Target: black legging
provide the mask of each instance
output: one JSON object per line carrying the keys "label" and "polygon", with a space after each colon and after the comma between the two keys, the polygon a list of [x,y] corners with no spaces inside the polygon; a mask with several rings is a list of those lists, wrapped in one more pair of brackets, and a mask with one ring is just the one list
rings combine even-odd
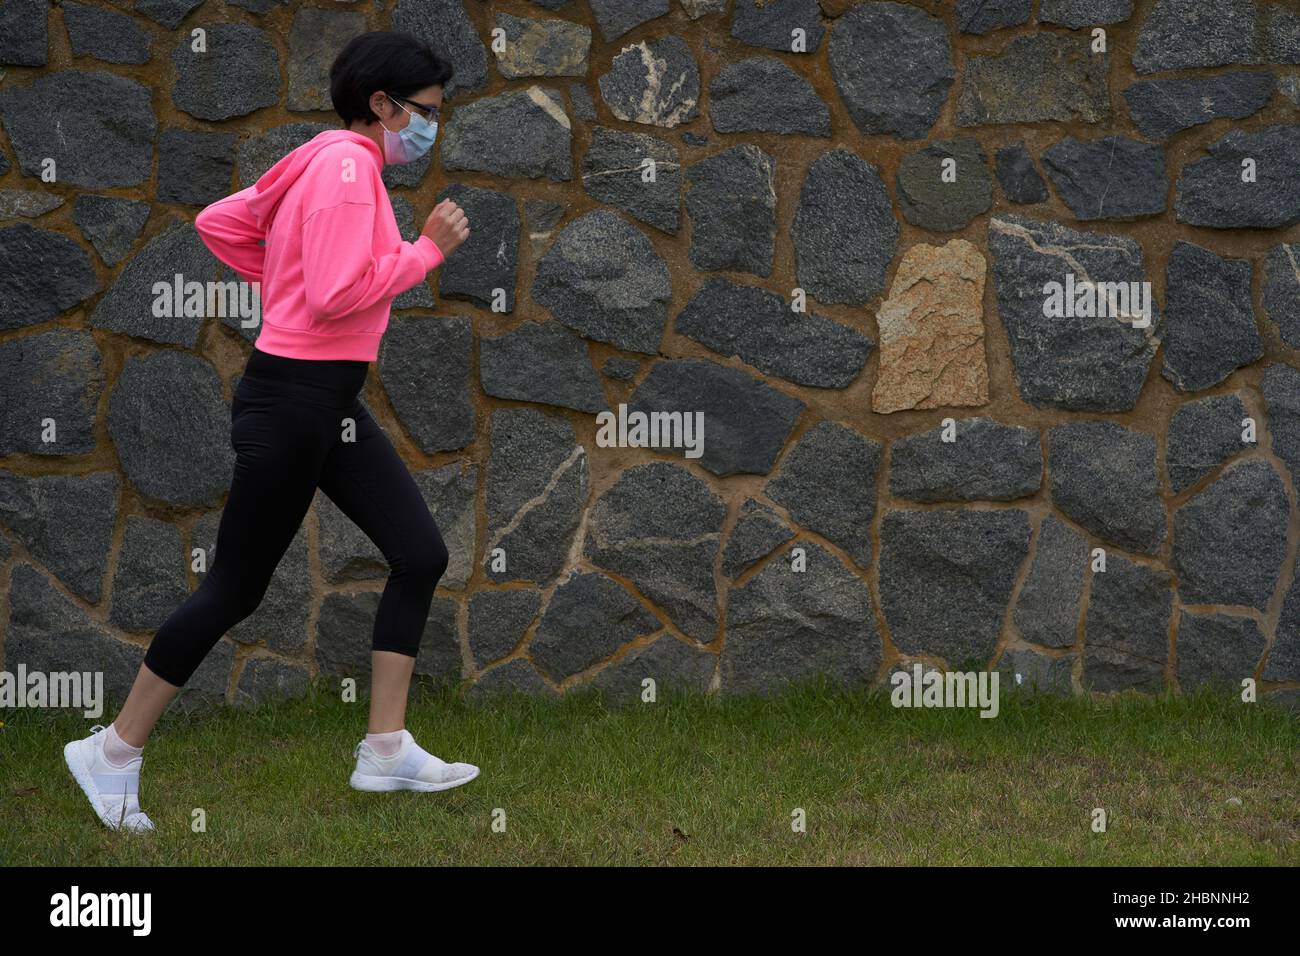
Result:
{"label": "black legging", "polygon": [[[152,672],[175,686],[183,686],[224,633],[258,608],[274,571],[299,528],[318,487],[377,544],[390,566],[390,574],[377,609],[372,648],[416,656],[436,585],[447,567],[449,553],[417,485],[387,437],[358,399],[370,364],[364,361],[291,359],[253,349],[233,397],[231,443],[237,453],[231,489],[220,521],[214,558],[201,584],[161,625],[143,659]],[[355,419],[355,436],[345,435],[345,418]]]}

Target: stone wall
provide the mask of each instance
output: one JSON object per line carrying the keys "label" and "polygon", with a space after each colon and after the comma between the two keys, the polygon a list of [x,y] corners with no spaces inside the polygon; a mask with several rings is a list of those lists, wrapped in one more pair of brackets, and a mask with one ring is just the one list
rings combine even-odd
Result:
{"label": "stone wall", "polygon": [[[232,473],[229,398],[256,333],[231,315],[153,316],[155,281],[234,279],[197,239],[192,217],[337,120],[329,110],[327,68],[340,45],[363,29],[408,29],[454,60],[437,147],[425,161],[383,172],[406,239],[446,195],[467,209],[473,234],[439,271],[400,298],[363,397],[414,472],[453,554],[429,616],[418,671],[435,679],[467,679],[475,696],[506,688],[550,695],[593,684],[632,695],[644,679],[704,690],[769,692],[788,679],[823,674],[849,685],[883,684],[897,666],[991,667],[1053,693],[1182,690],[1252,677],[1272,696],[1294,699],[1300,686],[1300,598],[1296,480],[1300,459],[1300,153],[1300,6],[1266,0],[921,0],[913,4],[800,0],[399,0],[395,3],[5,0],[0,15],[0,646],[5,669],[103,668],[110,690],[127,688],[153,631],[202,579]],[[319,492],[261,607],[222,639],[185,694],[246,704],[300,691],[312,676],[363,675],[386,564],[371,543]],[[702,412],[704,453],[603,444],[597,413]]]}

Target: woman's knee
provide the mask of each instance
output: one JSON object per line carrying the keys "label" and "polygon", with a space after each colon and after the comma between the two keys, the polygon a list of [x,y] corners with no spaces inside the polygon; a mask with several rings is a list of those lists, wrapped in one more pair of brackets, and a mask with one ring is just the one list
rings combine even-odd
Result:
{"label": "woman's knee", "polygon": [[441,536],[436,532],[426,537],[420,543],[412,548],[406,560],[408,574],[435,588],[449,565],[450,554]]}

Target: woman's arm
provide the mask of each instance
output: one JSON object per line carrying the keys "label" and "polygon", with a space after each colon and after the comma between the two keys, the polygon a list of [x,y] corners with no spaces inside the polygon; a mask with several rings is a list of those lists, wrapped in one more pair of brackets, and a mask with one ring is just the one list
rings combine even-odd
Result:
{"label": "woman's arm", "polygon": [[204,208],[195,219],[195,227],[206,246],[218,259],[248,281],[262,281],[265,255],[265,247],[259,244],[266,237],[261,228],[256,224],[247,210],[245,199],[254,192],[255,187],[247,187]]}
{"label": "woman's arm", "polygon": [[302,223],[302,260],[307,308],[314,320],[325,321],[365,308],[385,298],[395,297],[423,280],[427,273],[445,261],[442,252],[428,236],[422,235],[414,242],[400,242],[396,249],[377,258],[373,255],[372,242],[376,209],[374,202],[345,201],[315,210]]}

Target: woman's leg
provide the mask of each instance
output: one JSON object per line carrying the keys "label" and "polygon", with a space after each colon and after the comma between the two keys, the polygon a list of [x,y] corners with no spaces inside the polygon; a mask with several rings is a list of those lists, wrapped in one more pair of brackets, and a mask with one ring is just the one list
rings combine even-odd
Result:
{"label": "woman's leg", "polygon": [[358,400],[350,413],[356,421],[356,441],[336,441],[325,459],[318,487],[377,545],[390,565],[390,574],[378,607],[372,641],[372,685],[369,733],[394,732],[404,728],[409,686],[435,587],[448,565],[449,553],[416,483],[384,432]]}

